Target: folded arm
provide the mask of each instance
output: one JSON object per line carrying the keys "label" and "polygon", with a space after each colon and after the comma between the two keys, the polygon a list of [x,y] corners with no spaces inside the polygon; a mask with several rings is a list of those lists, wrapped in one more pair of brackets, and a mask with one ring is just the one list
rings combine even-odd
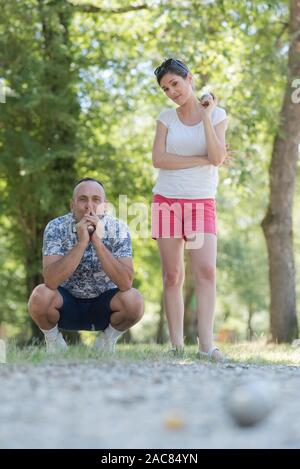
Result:
{"label": "folded arm", "polygon": [[218,166],[223,164],[227,154],[225,138],[225,135],[228,123],[227,119],[225,119],[214,127],[210,117],[204,117],[203,120],[206,142],[208,154],[208,159],[210,163],[215,166]]}
{"label": "folded arm", "polygon": [[86,248],[86,244],[78,242],[67,254],[63,256],[59,255],[51,255],[43,257],[43,273],[44,281],[47,287],[54,290],[64,281],[68,279],[74,272],[77,268],[80,262]]}
{"label": "folded arm", "polygon": [[127,257],[117,258],[108,250],[100,239],[99,239],[95,233],[92,238],[92,241],[98,257],[101,263],[103,269],[107,275],[117,286],[121,291],[129,290],[132,286],[134,275],[133,261],[131,257]]}
{"label": "folded arm", "polygon": [[154,168],[169,169],[174,170],[179,169],[183,169],[195,167],[200,166],[205,166],[211,164],[207,156],[202,155],[184,156],[168,153],[166,151],[166,140],[168,129],[159,121],[157,121],[157,126],[156,133],[153,145],[152,154],[152,160]]}

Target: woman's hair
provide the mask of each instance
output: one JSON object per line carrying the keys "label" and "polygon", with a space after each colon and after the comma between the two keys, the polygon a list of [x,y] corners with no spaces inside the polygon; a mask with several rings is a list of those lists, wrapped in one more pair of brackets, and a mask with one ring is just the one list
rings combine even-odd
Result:
{"label": "woman's hair", "polygon": [[187,66],[181,61],[173,58],[169,58],[164,61],[161,65],[157,67],[154,71],[158,84],[160,84],[160,82],[164,75],[168,73],[172,73],[181,76],[182,78],[186,78],[189,72],[189,70]]}

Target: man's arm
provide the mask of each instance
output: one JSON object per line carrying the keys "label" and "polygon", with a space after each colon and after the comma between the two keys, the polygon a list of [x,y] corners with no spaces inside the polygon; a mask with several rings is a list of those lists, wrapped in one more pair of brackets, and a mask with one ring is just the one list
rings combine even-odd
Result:
{"label": "man's arm", "polygon": [[168,129],[160,122],[158,120],[157,125],[156,133],[153,145],[152,158],[153,164],[155,168],[169,169],[173,170],[190,168],[200,166],[205,166],[211,164],[207,156],[198,155],[190,156],[183,156],[172,154],[166,152],[166,138]]}
{"label": "man's arm", "polygon": [[53,255],[43,257],[43,275],[45,283],[47,287],[53,290],[57,289],[60,284],[71,276],[77,268],[80,262],[86,248],[86,245],[79,241],[65,256]]}
{"label": "man's arm", "polygon": [[81,260],[90,239],[88,228],[88,222],[85,217],[76,225],[76,227],[78,242],[65,256],[57,255],[43,256],[43,275],[46,286],[54,291],[60,284],[71,276],[77,268]]}
{"label": "man's arm", "polygon": [[133,262],[131,257],[123,257],[118,259],[114,257],[112,253],[107,249],[100,238],[95,233],[92,237],[92,241],[98,257],[102,265],[103,269],[108,276],[117,286],[121,291],[129,290],[132,286],[134,275]]}

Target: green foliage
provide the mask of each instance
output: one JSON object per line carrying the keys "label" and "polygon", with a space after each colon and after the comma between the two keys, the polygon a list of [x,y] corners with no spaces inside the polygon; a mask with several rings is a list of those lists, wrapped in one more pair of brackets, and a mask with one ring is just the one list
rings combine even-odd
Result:
{"label": "green foliage", "polygon": [[[155,177],[151,162],[151,149],[156,117],[161,109],[170,105],[154,79],[153,70],[165,57],[176,56],[189,64],[199,94],[205,89],[213,90],[230,116],[228,139],[234,158],[232,167],[221,169],[218,201],[219,219],[219,273],[218,326],[232,318],[239,320],[244,334],[249,307],[261,320],[256,333],[267,332],[268,288],[266,250],[259,225],[266,209],[268,193],[268,166],[272,141],[278,124],[278,117],[285,81],[287,50],[287,31],[288,3],[284,0],[270,2],[222,0],[214,1],[147,1],[147,8],[118,14],[111,10],[129,6],[129,2],[121,1],[110,2],[27,0],[0,1],[0,78],[4,78],[8,91],[5,104],[0,104],[0,206],[1,226],[0,320],[24,330],[26,296],[41,270],[41,239],[43,230],[48,220],[67,211],[73,182],[76,177],[93,176],[103,180],[109,201],[117,207],[119,194],[127,195],[129,203],[145,203],[150,209],[151,191]],[[154,336],[162,288],[159,258],[155,242],[148,238],[133,238],[136,275],[135,285],[145,295],[147,324],[139,333],[141,337]],[[88,3],[102,9],[92,12],[82,11]],[[129,224],[135,215],[129,215]]]}

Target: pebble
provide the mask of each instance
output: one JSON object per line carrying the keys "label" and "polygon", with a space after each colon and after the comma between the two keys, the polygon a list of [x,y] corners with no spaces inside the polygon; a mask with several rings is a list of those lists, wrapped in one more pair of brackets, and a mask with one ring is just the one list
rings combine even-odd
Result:
{"label": "pebble", "polygon": [[91,361],[69,364],[63,362],[31,366],[7,365],[0,369],[0,448],[46,448],[50,447],[69,448],[77,447],[91,448],[281,448],[295,447],[300,439],[300,408],[299,404],[300,367],[248,365],[246,369],[240,364],[235,364],[230,368],[223,364],[217,367],[195,362],[188,366],[178,363],[141,361],[136,363],[118,361],[112,362]]}

